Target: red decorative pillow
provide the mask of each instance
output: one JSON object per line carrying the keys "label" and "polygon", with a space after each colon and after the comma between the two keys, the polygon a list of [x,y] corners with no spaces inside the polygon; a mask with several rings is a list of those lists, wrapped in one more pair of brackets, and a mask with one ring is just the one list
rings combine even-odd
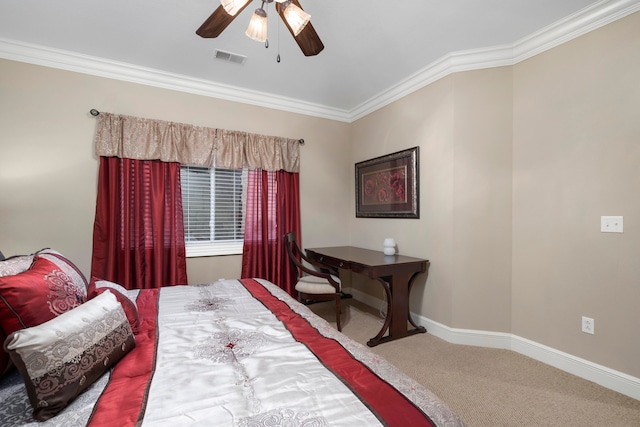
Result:
{"label": "red decorative pillow", "polygon": [[139,316],[136,302],[128,294],[126,289],[120,285],[109,281],[92,277],[88,289],[88,299],[92,299],[107,290],[111,291],[122,306],[134,334],[137,334],[139,323]]}
{"label": "red decorative pillow", "polygon": [[7,335],[17,330],[39,325],[85,302],[85,297],[68,276],[51,261],[36,256],[30,269],[22,273],[0,278],[0,326]]}
{"label": "red decorative pillow", "polygon": [[44,258],[52,262],[64,273],[70,278],[72,282],[84,296],[86,301],[88,284],[86,278],[75,264],[59,252],[49,248],[45,248],[37,252],[36,256],[40,258]]}
{"label": "red decorative pillow", "polygon": [[[27,255],[13,256],[5,259],[4,256],[0,255],[0,277],[5,277],[21,273],[29,269],[33,261],[34,255]],[[12,365],[8,354],[4,349],[3,344],[6,338],[4,333],[0,328],[0,377],[2,377],[9,369]]]}

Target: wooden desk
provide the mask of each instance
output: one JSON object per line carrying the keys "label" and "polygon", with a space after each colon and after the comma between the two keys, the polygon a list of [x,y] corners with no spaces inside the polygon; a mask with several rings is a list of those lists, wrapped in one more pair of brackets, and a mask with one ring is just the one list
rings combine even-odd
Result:
{"label": "wooden desk", "polygon": [[[306,249],[307,256],[312,259],[335,268],[347,269],[364,275],[371,279],[376,279],[381,283],[385,291],[387,299],[387,311],[384,323],[379,333],[367,342],[368,346],[372,347],[382,343],[419,333],[427,332],[424,327],[416,325],[412,319],[409,308],[409,297],[411,288],[416,277],[421,273],[426,273],[430,264],[428,260],[398,255],[388,256],[382,252],[348,246],[332,247]],[[415,328],[408,329],[407,321]],[[388,329],[388,336],[383,336]]]}

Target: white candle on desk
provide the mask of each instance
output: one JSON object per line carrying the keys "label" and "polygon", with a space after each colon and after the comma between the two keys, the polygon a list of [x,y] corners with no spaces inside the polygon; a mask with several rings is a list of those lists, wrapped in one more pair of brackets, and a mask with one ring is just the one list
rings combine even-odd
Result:
{"label": "white candle on desk", "polygon": [[383,246],[383,251],[385,255],[395,255],[396,253],[396,244],[394,239],[392,238],[385,238],[383,243],[384,247]]}

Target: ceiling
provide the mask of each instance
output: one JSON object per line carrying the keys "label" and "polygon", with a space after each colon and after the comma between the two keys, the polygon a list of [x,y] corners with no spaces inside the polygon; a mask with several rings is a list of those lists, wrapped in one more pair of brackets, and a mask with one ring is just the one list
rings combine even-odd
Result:
{"label": "ceiling", "polygon": [[[220,3],[216,0],[1,0],[0,5],[0,57],[68,69],[337,119],[350,121],[446,74],[458,70],[510,64],[637,10],[640,0],[412,0],[300,0],[302,7],[312,16],[311,21],[326,48],[317,56],[305,57],[278,17],[272,3],[269,7],[269,49],[243,35],[253,10],[261,6],[258,0],[249,5],[217,39],[202,39],[194,32]],[[216,48],[248,57],[243,65],[214,59]],[[279,52],[281,63],[275,60]]]}

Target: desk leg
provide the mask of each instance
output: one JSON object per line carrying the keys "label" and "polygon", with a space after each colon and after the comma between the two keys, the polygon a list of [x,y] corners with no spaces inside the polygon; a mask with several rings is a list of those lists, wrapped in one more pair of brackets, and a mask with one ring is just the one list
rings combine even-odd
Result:
{"label": "desk leg", "polygon": [[[406,275],[396,275],[388,278],[388,282],[382,278],[378,278],[382,285],[385,291],[387,299],[387,311],[384,323],[379,333],[367,342],[368,347],[373,347],[379,344],[419,333],[426,333],[426,328],[416,325],[411,316],[409,308],[409,297],[411,288],[415,279],[420,272]],[[407,320],[414,328],[407,331]],[[390,334],[383,336],[388,329]]]}
{"label": "desk leg", "polygon": [[[408,331],[409,334],[422,333],[426,333],[426,329],[422,326],[417,325],[413,320],[412,318],[410,309],[407,309],[407,314],[409,323],[416,329]],[[408,295],[410,295],[411,291],[411,289],[415,280],[419,273],[415,273],[411,278],[409,281],[408,286]]]}
{"label": "desk leg", "polygon": [[367,344],[369,347],[373,347],[389,339],[389,337],[382,337],[389,328],[392,318],[393,296],[390,289],[389,283],[382,278],[376,278],[382,285],[384,289],[386,297],[387,303],[387,307],[385,319],[383,325],[381,329],[376,336],[368,341]]}

